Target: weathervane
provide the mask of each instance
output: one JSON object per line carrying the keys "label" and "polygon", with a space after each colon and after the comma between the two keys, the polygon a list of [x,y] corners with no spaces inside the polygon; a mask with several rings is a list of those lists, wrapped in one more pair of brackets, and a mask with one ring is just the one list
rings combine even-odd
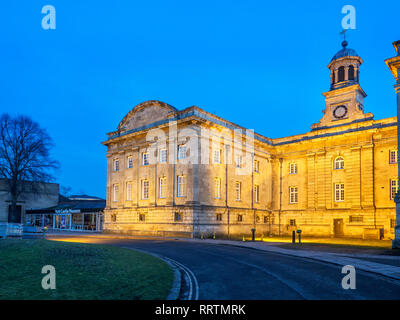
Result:
{"label": "weathervane", "polygon": [[344,29],[339,33],[344,36],[344,41],[346,41],[346,31],[349,29]]}

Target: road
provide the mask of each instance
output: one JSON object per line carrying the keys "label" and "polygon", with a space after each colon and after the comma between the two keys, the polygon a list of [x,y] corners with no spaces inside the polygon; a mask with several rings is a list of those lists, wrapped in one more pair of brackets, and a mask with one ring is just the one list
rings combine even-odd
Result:
{"label": "road", "polygon": [[225,245],[218,245],[191,241],[177,240],[155,240],[139,239],[135,240],[107,239],[95,239],[87,237],[82,241],[115,245],[145,251],[171,259],[187,267],[193,274],[198,286],[198,298],[202,300],[273,299],[400,299],[400,281],[391,280],[374,274],[356,270],[356,290],[344,290],[341,285],[342,279],[345,275],[341,273],[341,267],[312,260],[256,250]]}

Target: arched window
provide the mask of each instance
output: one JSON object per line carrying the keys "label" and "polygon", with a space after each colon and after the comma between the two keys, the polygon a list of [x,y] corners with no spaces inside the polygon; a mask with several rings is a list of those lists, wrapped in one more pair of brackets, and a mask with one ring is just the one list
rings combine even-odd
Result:
{"label": "arched window", "polygon": [[341,66],[340,68],[339,66],[338,73],[338,82],[344,81],[345,79],[345,70],[343,66]]}
{"label": "arched window", "polygon": [[355,80],[354,66],[350,65],[349,67],[348,74],[348,79],[351,80]]}
{"label": "arched window", "polygon": [[336,170],[340,169],[344,169],[344,158],[340,156],[336,158],[335,157],[334,164],[334,169]]}

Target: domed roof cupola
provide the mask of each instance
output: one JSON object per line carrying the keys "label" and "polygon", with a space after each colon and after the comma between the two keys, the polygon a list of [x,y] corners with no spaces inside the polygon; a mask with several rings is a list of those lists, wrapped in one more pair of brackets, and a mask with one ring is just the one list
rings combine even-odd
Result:
{"label": "domed roof cupola", "polygon": [[336,53],[333,57],[328,67],[331,71],[331,90],[353,85],[359,83],[359,67],[363,62],[360,56],[352,49],[347,47],[348,43],[345,39],[342,43],[343,48]]}

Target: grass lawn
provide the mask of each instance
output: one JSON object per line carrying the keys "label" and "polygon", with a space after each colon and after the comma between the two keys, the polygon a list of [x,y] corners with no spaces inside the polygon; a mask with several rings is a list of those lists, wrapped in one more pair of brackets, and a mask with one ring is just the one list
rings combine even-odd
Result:
{"label": "grass lawn", "polygon": [[[60,242],[45,240],[33,240],[7,239],[0,241],[0,300],[9,299],[77,299],[81,300],[94,299],[165,299],[169,293],[173,280],[173,271],[166,263],[150,255],[127,249],[103,245]],[[41,272],[43,265],[54,265],[56,272],[56,290],[43,290],[41,284],[42,278],[46,275]]]}

